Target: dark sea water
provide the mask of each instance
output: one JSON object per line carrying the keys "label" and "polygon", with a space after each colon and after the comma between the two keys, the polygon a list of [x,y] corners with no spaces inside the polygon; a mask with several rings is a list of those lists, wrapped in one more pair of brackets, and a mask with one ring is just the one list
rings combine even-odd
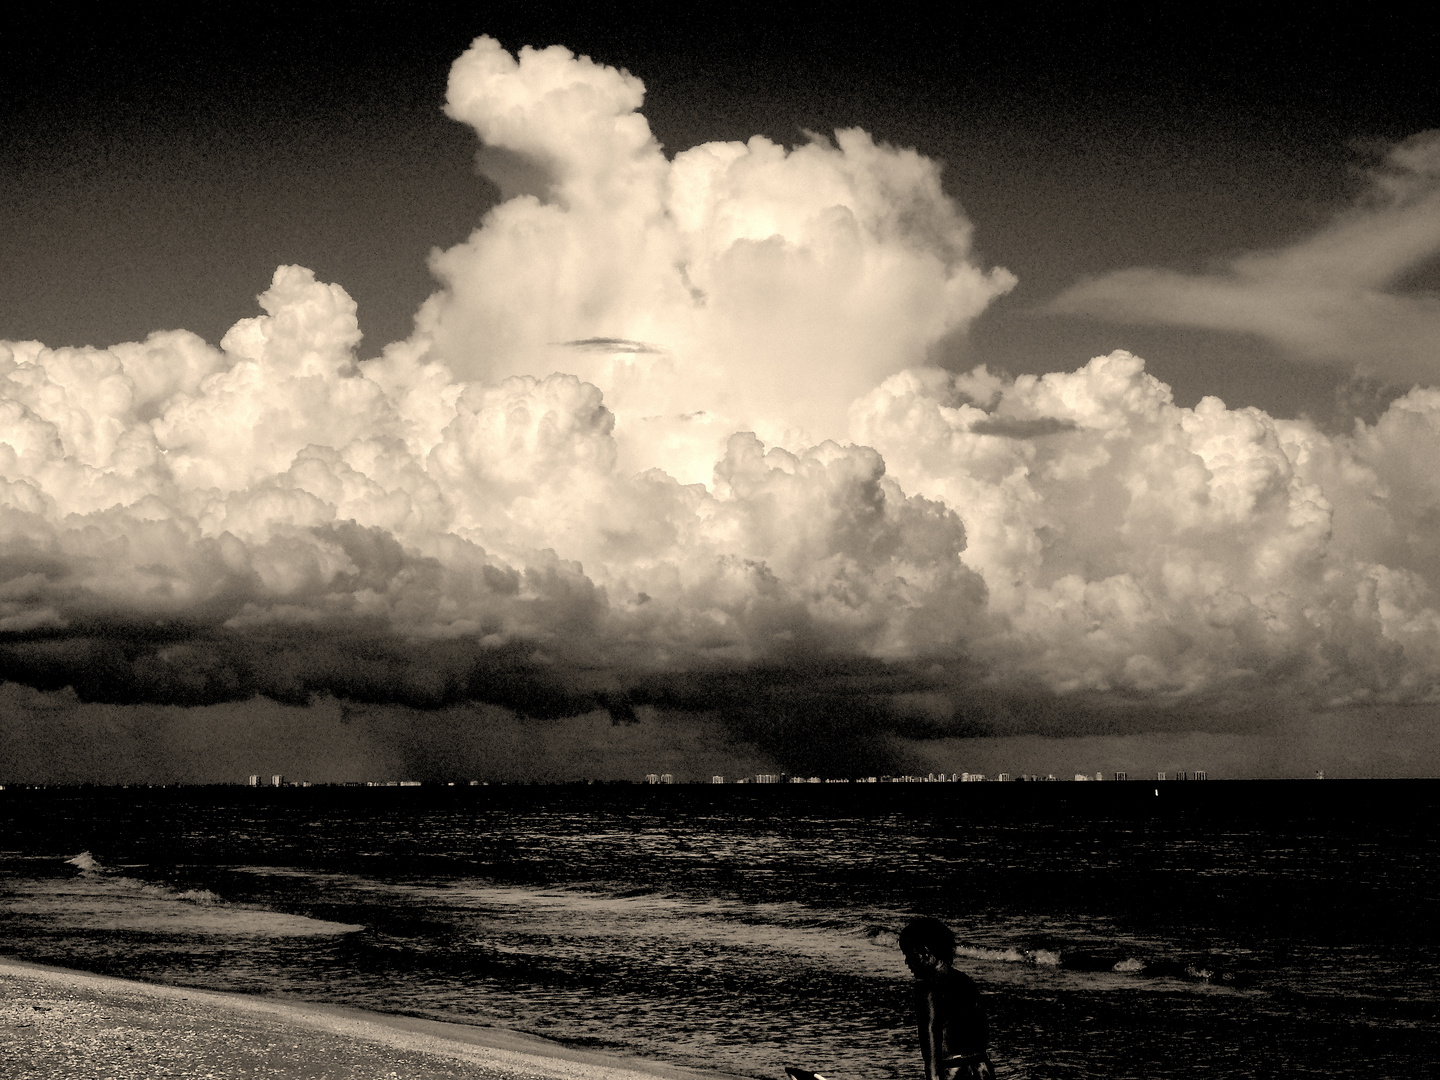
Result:
{"label": "dark sea water", "polygon": [[896,930],[913,914],[934,914],[952,925],[961,944],[960,966],[980,984],[989,1005],[999,1077],[1440,1077],[1440,785],[1433,781],[1065,784],[487,787],[483,788],[8,790],[0,793],[0,955],[156,981],[345,1004],[467,1023],[504,1025],[568,1042],[778,1080],[786,1063],[811,1067],[839,1080],[921,1076]]}

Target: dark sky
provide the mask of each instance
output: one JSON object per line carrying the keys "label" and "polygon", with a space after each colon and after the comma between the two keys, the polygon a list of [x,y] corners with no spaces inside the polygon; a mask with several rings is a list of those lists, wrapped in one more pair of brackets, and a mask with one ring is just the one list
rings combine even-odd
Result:
{"label": "dark sky", "polygon": [[[220,5],[179,17],[102,5],[11,17],[3,42],[0,204],[0,337],[101,346],[181,325],[215,341],[252,307],[276,263],[299,262],[356,297],[368,350],[407,335],[415,307],[433,289],[424,257],[465,237],[494,193],[473,171],[474,134],[440,114],[448,66],[476,35],[488,32],[508,48],[559,43],[641,76],[647,87],[646,116],[667,150],[760,133],[786,144],[851,124],[945,162],[945,183],[975,221],[980,252],[1021,280],[940,358],[955,368],[981,362],[1012,372],[1066,370],[1120,346],[1139,353],[1186,405],[1208,392],[1285,416],[1304,411],[1328,422],[1350,370],[1296,364],[1254,337],[1035,314],[1033,309],[1079,278],[1137,264],[1195,271],[1242,250],[1280,244],[1324,221],[1355,195],[1368,149],[1440,124],[1435,26],[1373,5],[1283,18],[1252,6],[1135,15],[1118,7],[955,9],[939,17],[903,7],[841,18],[832,6],[759,13],[725,4],[683,13],[611,6],[366,4],[295,12],[289,5]],[[1435,285],[1423,267],[1410,285]]]}

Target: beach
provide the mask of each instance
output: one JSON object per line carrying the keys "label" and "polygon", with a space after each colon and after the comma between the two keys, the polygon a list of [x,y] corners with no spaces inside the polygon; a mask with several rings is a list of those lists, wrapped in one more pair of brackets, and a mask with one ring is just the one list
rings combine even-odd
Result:
{"label": "beach", "polygon": [[693,1080],[723,1076],[637,1059],[574,1050],[546,1040],[495,1028],[376,1013],[363,1010],[141,982],[0,958],[0,1075],[10,1078],[184,1077],[189,1078],[269,1077],[296,1080],[487,1078],[501,1080]]}
{"label": "beach", "polygon": [[856,1080],[911,1080],[921,1069],[907,972],[895,933],[913,913],[933,913],[957,934],[961,966],[986,996],[998,1080],[1325,1074],[1345,1054],[1380,1076],[1414,1076],[1436,1046],[1440,950],[1427,904],[1440,887],[1436,787],[1176,784],[1157,799],[1150,784],[875,785],[867,792],[816,785],[431,789],[35,790],[1,795],[0,954],[51,968],[0,963],[0,1076],[270,1076],[743,1077],[783,1080],[786,1065]]}

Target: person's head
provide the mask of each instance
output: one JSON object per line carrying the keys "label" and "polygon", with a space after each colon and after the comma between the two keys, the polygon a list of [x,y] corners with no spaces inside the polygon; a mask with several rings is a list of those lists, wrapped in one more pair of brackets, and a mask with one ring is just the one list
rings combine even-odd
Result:
{"label": "person's head", "polygon": [[917,978],[929,978],[949,969],[953,963],[955,954],[955,940],[953,934],[947,926],[935,918],[923,917],[912,920],[900,932],[899,943],[907,965]]}

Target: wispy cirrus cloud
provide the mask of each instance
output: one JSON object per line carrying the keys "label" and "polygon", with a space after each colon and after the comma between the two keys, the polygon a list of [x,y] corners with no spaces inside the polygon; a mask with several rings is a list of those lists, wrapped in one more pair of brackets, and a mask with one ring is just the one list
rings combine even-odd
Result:
{"label": "wispy cirrus cloud", "polygon": [[1440,254],[1440,129],[1420,133],[1394,146],[1370,175],[1370,185],[1355,205],[1319,231],[1283,248],[1246,252],[1210,273],[1190,274],[1158,267],[1131,267],[1069,287],[1048,305],[1047,311],[1129,323],[1185,326],[1258,335],[1296,358],[1319,362],[1350,364],[1397,382],[1431,384],[1440,374],[1440,296],[1397,288],[1406,274]]}

